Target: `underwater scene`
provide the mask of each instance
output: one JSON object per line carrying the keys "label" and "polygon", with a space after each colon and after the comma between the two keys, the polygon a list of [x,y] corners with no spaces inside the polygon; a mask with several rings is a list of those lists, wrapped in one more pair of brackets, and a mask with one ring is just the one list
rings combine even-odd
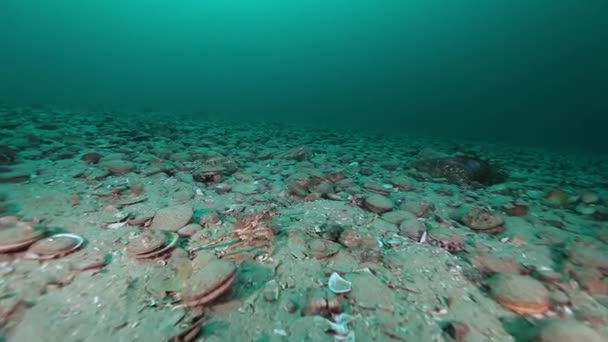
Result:
{"label": "underwater scene", "polygon": [[608,341],[608,27],[608,1],[286,0],[167,1],[163,0],[1,0],[0,11],[0,341],[249,341],[253,342],[316,341],[536,341],[549,342]]}

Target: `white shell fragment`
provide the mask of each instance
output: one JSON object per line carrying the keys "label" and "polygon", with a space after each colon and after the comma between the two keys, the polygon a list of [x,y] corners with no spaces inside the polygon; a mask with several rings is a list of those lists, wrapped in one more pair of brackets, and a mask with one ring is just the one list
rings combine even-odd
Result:
{"label": "white shell fragment", "polygon": [[122,221],[124,222],[117,222],[108,224],[107,227],[109,229],[117,229],[122,227],[126,225],[127,221]]}
{"label": "white shell fragment", "polygon": [[350,330],[349,326],[351,322],[360,317],[359,315],[355,316],[348,315],[343,313],[335,317],[333,321],[327,319],[319,316],[315,316],[315,320],[327,324],[327,331],[334,333],[334,342],[355,342],[355,334],[353,330]]}
{"label": "white shell fragment", "polygon": [[352,289],[352,283],[342,278],[338,273],[334,272],[333,272],[330,277],[328,283],[328,287],[330,291],[336,294],[347,293],[351,291]]}
{"label": "white shell fragment", "polygon": [[70,238],[76,241],[76,243],[72,248],[72,250],[75,250],[79,248],[83,245],[84,241],[84,238],[78,235],[69,233],[58,233],[60,234],[55,234],[50,236],[51,238],[64,237]]}

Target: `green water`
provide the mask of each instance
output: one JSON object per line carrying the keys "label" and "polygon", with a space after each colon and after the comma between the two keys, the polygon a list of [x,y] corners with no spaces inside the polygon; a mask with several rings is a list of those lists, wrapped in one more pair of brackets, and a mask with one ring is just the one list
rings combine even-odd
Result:
{"label": "green water", "polygon": [[43,104],[86,109],[113,108],[200,114],[201,120],[208,116],[243,120],[317,124],[332,127],[362,128],[387,133],[414,133],[446,137],[469,138],[602,151],[606,143],[601,137],[608,127],[608,1],[520,0],[421,1],[391,0],[214,1],[120,0],[89,1],[79,0],[1,0],[0,5],[0,101],[12,104]]}

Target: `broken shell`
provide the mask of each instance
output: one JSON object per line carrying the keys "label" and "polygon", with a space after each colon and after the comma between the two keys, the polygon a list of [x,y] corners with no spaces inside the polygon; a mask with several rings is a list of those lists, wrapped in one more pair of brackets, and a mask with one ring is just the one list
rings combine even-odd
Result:
{"label": "broken shell", "polygon": [[333,272],[329,278],[328,287],[332,292],[336,294],[347,293],[351,291],[352,289],[352,282],[346,280],[341,277],[338,273],[334,272]]}
{"label": "broken shell", "polygon": [[126,225],[127,223],[127,221],[123,221],[121,222],[117,222],[108,224],[107,227],[109,229],[117,229],[122,227]]}

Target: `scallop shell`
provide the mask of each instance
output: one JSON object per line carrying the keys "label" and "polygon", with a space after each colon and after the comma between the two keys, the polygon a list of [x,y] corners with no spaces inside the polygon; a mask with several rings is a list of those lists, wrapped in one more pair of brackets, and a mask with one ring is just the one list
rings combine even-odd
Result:
{"label": "scallop shell", "polygon": [[[44,239],[36,241],[24,256],[24,258],[32,260],[49,260],[58,257],[64,256],[80,248],[84,243],[84,238],[76,234],[64,233],[52,235]],[[53,245],[53,240],[59,241],[60,240],[70,239],[74,242],[67,244],[65,243],[54,246]],[[53,246],[57,248],[56,250],[53,250]]]}
{"label": "scallop shell", "polygon": [[147,253],[133,255],[133,258],[138,259],[145,259],[152,258],[158,256],[171,249],[175,246],[179,238],[178,234],[171,232],[165,232],[167,238],[166,242],[167,241],[165,245],[159,249],[154,250]]}

